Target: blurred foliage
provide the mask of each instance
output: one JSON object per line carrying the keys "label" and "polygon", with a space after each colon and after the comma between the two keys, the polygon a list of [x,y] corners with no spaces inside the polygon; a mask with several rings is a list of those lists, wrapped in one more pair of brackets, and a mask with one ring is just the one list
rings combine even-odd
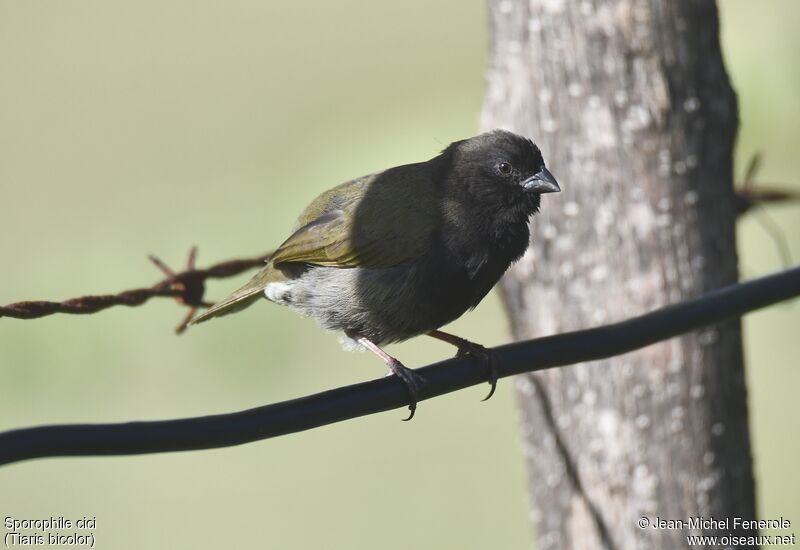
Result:
{"label": "blurred foliage", "polygon": [[[259,253],[282,241],[296,214],[319,192],[346,179],[392,165],[429,158],[449,142],[476,133],[486,59],[484,2],[446,0],[402,2],[142,2],[127,4],[88,0],[68,3],[0,1],[0,293],[0,304],[25,299],[57,299],[140,286],[161,277],[144,257],[151,251],[178,265],[191,244],[200,244],[200,264]],[[484,387],[424,403],[410,426],[397,411],[239,448],[194,453],[135,457],[40,460],[0,469],[0,517],[97,516],[97,542],[104,548],[244,547],[293,548],[520,548],[530,544],[524,475],[517,439],[512,383],[504,380],[494,400],[481,404]],[[171,331],[183,312],[166,300],[131,310],[119,308],[93,316],[0,322],[0,430],[43,423],[119,421],[201,415],[255,406],[379,376],[384,367],[371,356],[341,352],[335,338],[283,308],[264,305],[175,337]],[[800,75],[794,54],[800,50],[800,3],[774,0],[768,8],[743,0],[721,1],[726,57],[741,105],[740,166],[756,149],[765,151],[764,181],[799,182]],[[795,304],[752,315],[745,324],[761,516],[800,519],[793,444],[798,431],[795,388],[800,384],[796,332],[800,317]],[[749,277],[782,267],[767,234],[748,218],[740,226],[742,272]],[[451,330],[491,346],[507,341],[506,322],[494,295]],[[452,355],[449,346],[419,338],[393,349],[411,367]],[[771,208],[770,215],[788,234],[793,255],[800,259],[800,217],[796,206]],[[208,298],[221,297],[241,281],[211,283]]]}

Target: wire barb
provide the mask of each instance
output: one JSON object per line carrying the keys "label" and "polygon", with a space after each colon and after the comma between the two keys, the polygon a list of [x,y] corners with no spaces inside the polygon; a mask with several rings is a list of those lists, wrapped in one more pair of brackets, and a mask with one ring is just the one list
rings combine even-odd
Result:
{"label": "wire barb", "polygon": [[788,268],[793,262],[787,239],[782,229],[771,218],[764,207],[770,204],[792,202],[800,202],[800,191],[792,190],[787,184],[770,184],[756,183],[756,177],[760,170],[763,163],[763,153],[758,151],[751,156],[745,171],[744,177],[735,194],[737,215],[741,216],[750,213],[772,239],[780,256],[784,268]]}
{"label": "wire barb", "polygon": [[800,202],[800,191],[794,190],[789,184],[756,182],[756,177],[763,163],[763,156],[762,152],[756,152],[749,160],[743,179],[735,193],[737,214],[742,216],[758,205],[792,202]]}
{"label": "wire barb", "polygon": [[[211,303],[203,301],[205,289],[205,278],[194,275],[187,276],[181,279],[176,279],[176,275],[168,265],[155,255],[151,254],[148,257],[159,270],[166,275],[171,282],[169,286],[180,293],[176,298],[176,303],[189,307],[183,319],[175,329],[175,334],[182,334],[186,329],[193,318],[199,307],[211,307]],[[193,246],[189,253],[184,273],[196,273],[195,266],[198,251],[197,246]]]}

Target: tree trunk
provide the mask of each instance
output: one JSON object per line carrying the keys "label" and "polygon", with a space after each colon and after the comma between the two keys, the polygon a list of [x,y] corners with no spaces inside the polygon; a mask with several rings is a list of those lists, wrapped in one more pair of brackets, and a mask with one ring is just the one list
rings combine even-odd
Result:
{"label": "tree trunk", "polygon": [[[731,156],[737,127],[736,99],[724,68],[718,37],[719,24],[715,3],[707,0],[490,0],[491,60],[482,124],[485,129],[503,127],[534,138],[564,192],[543,197],[542,211],[532,225],[532,248],[504,279],[502,289],[515,338],[522,339],[612,322],[737,281]],[[733,517],[754,518],[755,502],[739,322],[731,322],[612,359],[517,378],[524,452],[530,475],[531,515],[537,529],[538,548],[684,548],[687,534],[754,535],[754,531],[733,530]],[[639,519],[686,520],[695,517],[730,519],[730,528],[640,529]]]}

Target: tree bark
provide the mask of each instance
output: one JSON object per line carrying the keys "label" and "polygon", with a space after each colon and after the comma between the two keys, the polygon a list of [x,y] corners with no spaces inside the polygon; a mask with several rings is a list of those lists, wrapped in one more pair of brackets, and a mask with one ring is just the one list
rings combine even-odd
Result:
{"label": "tree bark", "polygon": [[[514,337],[522,339],[615,321],[737,281],[732,153],[738,123],[736,101],[721,57],[717,8],[710,0],[490,0],[491,55],[482,125],[485,129],[502,127],[534,138],[564,192],[546,196],[533,224],[531,250],[504,278],[502,289]],[[612,359],[517,378],[524,452],[530,476],[531,516],[537,530],[538,548],[683,548],[688,534],[734,535],[733,517],[754,518],[755,502],[739,322],[731,322]],[[641,529],[639,519],[687,520],[697,517],[731,520],[730,529]],[[735,535],[755,535],[754,531],[736,530]]]}

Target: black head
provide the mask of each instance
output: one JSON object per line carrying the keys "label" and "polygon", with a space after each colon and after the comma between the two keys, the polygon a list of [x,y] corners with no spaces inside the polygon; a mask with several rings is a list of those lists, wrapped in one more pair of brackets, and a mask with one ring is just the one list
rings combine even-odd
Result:
{"label": "black head", "polygon": [[541,194],[561,191],[555,179],[545,166],[541,151],[531,140],[504,130],[495,130],[466,140],[455,142],[446,148],[442,155],[446,164],[446,191],[451,197],[461,194],[476,206],[492,209],[501,209],[509,213],[528,216],[538,210]]}

